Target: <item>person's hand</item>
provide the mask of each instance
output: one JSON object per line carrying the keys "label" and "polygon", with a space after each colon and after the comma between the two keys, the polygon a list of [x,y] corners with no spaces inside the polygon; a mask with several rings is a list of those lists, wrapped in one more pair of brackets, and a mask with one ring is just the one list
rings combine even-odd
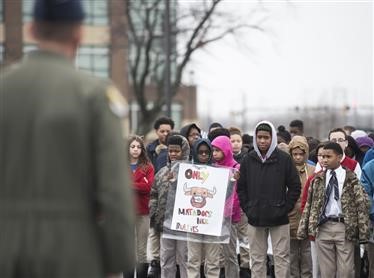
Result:
{"label": "person's hand", "polygon": [[168,173],[168,180],[172,182],[174,182],[176,180],[175,177],[175,173],[171,171]]}
{"label": "person's hand", "polygon": [[163,144],[159,144],[155,149],[156,154],[159,155],[162,150],[167,149],[167,146]]}
{"label": "person's hand", "polygon": [[240,171],[239,170],[235,170],[234,175],[235,176],[233,176],[235,180],[238,180],[240,177]]}

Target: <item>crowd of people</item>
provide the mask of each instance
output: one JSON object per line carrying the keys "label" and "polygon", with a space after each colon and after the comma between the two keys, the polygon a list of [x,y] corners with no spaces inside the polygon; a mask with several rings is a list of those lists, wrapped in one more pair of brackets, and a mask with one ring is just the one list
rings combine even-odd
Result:
{"label": "crowd of people", "polygon": [[[31,52],[19,63],[4,70],[1,75],[0,160],[0,277],[8,278],[125,277],[180,277],[184,278],[207,277],[303,277],[374,277],[374,237],[373,233],[374,213],[374,147],[373,134],[349,126],[331,129],[326,139],[307,137],[303,134],[303,121],[295,120],[289,124],[289,131],[282,125],[276,130],[271,122],[261,121],[254,127],[253,136],[243,134],[239,128],[212,123],[205,139],[199,124],[191,123],[176,132],[172,118],[159,117],[153,125],[157,139],[147,144],[141,136],[123,137],[121,120],[127,109],[121,94],[109,80],[99,79],[74,68],[73,61],[82,38],[83,7],[80,0],[36,0],[29,34],[38,42],[38,50]],[[200,242],[163,237],[165,216],[170,209],[167,204],[168,195],[178,179],[173,170],[185,161],[196,164],[232,169],[231,190],[223,205],[224,218],[229,220],[227,243]],[[361,247],[369,260],[369,270],[366,264],[362,268]],[[270,246],[272,257],[267,253]]]}
{"label": "crowd of people", "polygon": [[[374,189],[373,177],[374,134],[348,127],[331,129],[324,140],[305,136],[302,120],[294,120],[289,125],[289,132],[283,125],[276,129],[271,122],[261,121],[254,127],[254,135],[243,134],[238,127],[224,127],[218,123],[211,124],[206,138],[202,138],[203,132],[195,122],[187,125],[175,132],[173,119],[161,117],[154,122],[154,130],[157,138],[141,149],[141,153],[149,159],[146,167],[156,169],[153,186],[145,185],[143,189],[138,189],[138,182],[134,188],[141,204],[150,197],[149,229],[145,224],[136,242],[144,249],[139,253],[144,254],[146,249],[144,235],[149,232],[149,257],[138,256],[137,277],[236,277],[332,277],[368,277],[369,270],[361,266],[360,245],[370,262],[370,278],[373,274],[374,245],[373,236],[374,206],[372,202]],[[231,218],[230,240],[228,244],[200,243],[162,238],[166,199],[174,178],[170,173],[170,164],[178,161],[222,166],[239,169],[234,194]],[[274,268],[269,268],[268,243],[270,238]],[[132,163],[137,159],[132,154],[130,142],[130,155]],[[137,172],[136,167],[131,165],[133,172]],[[146,180],[152,180],[143,173]],[[149,269],[147,264],[150,259]]]}

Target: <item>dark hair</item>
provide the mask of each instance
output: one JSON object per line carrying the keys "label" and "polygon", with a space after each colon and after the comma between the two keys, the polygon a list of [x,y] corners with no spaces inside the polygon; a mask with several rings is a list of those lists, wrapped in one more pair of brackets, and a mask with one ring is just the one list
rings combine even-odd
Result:
{"label": "dark hair", "polygon": [[246,133],[242,135],[243,144],[253,144],[253,136],[250,135]]}
{"label": "dark hair", "polygon": [[[145,147],[143,138],[140,136],[134,135],[130,137],[129,136],[128,145],[128,151],[130,148],[131,143],[135,141],[139,143],[141,148],[141,152],[138,161],[138,166],[144,168],[148,166],[151,162],[147,154]],[[130,160],[130,157],[129,158]]]}
{"label": "dark hair", "polygon": [[229,128],[230,136],[233,135],[237,135],[242,136],[241,130],[239,128],[235,127],[231,127]]}
{"label": "dark hair", "polygon": [[272,133],[272,129],[270,125],[266,123],[262,123],[258,125],[255,132],[257,135],[258,131],[265,131],[270,132],[271,135],[273,135]]}
{"label": "dark hair", "polygon": [[289,125],[291,127],[296,127],[300,129],[302,131],[304,131],[304,126],[303,121],[296,119],[297,120],[292,120]]}
{"label": "dark hair", "polygon": [[319,149],[323,148],[326,143],[328,143],[328,141],[323,141],[325,142],[320,142],[316,147],[309,152],[309,160],[310,160],[316,163],[318,162],[318,153]]}
{"label": "dark hair", "polygon": [[170,118],[166,117],[161,117],[157,119],[154,124],[154,129],[158,130],[160,126],[164,124],[166,125],[170,125],[172,130],[173,128],[174,130],[174,125],[175,125],[174,121]]}
{"label": "dark hair", "polygon": [[66,42],[72,40],[74,37],[74,33],[82,24],[75,22],[34,22],[34,35],[37,40],[45,40],[52,41],[60,43]]}
{"label": "dark hair", "polygon": [[[348,157],[353,158],[355,156],[359,156],[362,152],[359,147],[356,141],[352,136],[348,135],[347,134],[346,138],[348,142],[348,145],[346,149],[345,148],[345,153]],[[349,153],[350,149],[353,153],[351,154]]]}
{"label": "dark hair", "polygon": [[320,140],[319,140],[316,138],[309,136],[307,137],[306,137],[309,148],[310,151],[314,150],[318,145],[319,143],[320,145]]}
{"label": "dark hair", "polygon": [[209,133],[211,129],[214,128],[223,128],[223,127],[220,123],[216,122],[214,122],[211,124],[210,125],[208,129]]}
{"label": "dark hair", "polygon": [[341,147],[338,143],[332,142],[328,142],[328,144],[327,142],[323,148],[326,150],[332,150],[337,154],[339,155],[343,155],[343,151]]}
{"label": "dark hair", "polygon": [[228,136],[226,137],[230,138],[230,133],[228,129],[226,128],[218,128],[216,129],[215,129],[208,133],[208,139],[212,142],[216,137],[221,136]]}
{"label": "dark hair", "polygon": [[350,132],[352,132],[356,130],[356,128],[350,125],[347,125],[343,127],[343,129],[348,130]]}
{"label": "dark hair", "polygon": [[291,134],[287,131],[283,125],[279,125],[277,129],[278,129],[277,136],[281,136],[279,137],[283,138],[287,145],[291,140]]}
{"label": "dark hair", "polygon": [[176,134],[174,135],[168,136],[167,141],[167,146],[172,145],[178,145],[182,147],[183,143],[183,137],[180,135],[176,135]]}
{"label": "dark hair", "polygon": [[367,135],[374,140],[374,133],[372,132],[371,132]]}
{"label": "dark hair", "polygon": [[345,131],[341,128],[335,128],[331,130],[330,131],[328,135],[328,140],[330,140],[330,137],[331,133],[340,132],[344,134],[345,139],[347,139],[347,135]]}

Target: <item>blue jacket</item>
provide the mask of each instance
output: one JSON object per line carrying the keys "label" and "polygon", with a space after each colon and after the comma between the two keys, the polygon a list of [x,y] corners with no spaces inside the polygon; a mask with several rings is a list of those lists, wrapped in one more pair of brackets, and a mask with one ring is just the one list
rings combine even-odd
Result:
{"label": "blue jacket", "polygon": [[374,159],[374,147],[373,147],[367,151],[364,157],[362,165],[365,166],[365,164],[369,162],[369,161]]}
{"label": "blue jacket", "polygon": [[159,150],[157,150],[157,148],[160,144],[158,140],[157,139],[155,140],[149,144],[148,144],[146,148],[147,154],[153,165],[155,169],[155,173],[156,173],[163,167],[167,165],[167,157],[168,159],[167,152],[167,148],[165,144],[165,148],[159,148]]}
{"label": "blue jacket", "polygon": [[365,190],[367,193],[371,202],[370,217],[371,220],[374,221],[374,171],[374,160],[370,160],[370,161],[366,163],[362,170],[361,181],[362,185],[364,186]]}

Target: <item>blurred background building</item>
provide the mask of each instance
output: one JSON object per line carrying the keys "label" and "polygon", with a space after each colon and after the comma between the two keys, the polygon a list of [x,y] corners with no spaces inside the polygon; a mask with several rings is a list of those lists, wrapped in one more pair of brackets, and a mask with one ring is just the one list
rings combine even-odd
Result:
{"label": "blurred background building", "polygon": [[[84,25],[84,40],[79,50],[76,60],[77,67],[90,72],[98,76],[111,78],[127,100],[130,108],[129,117],[130,131],[134,132],[138,123],[139,109],[134,97],[131,82],[128,76],[128,60],[133,58],[128,56],[129,48],[134,47],[128,39],[127,33],[126,6],[126,1],[112,0],[89,0],[83,2],[86,14]],[[32,17],[33,0],[0,0],[0,65],[3,67],[21,59],[25,53],[36,48],[35,43],[29,35],[28,30]],[[181,86],[171,104],[171,115],[176,123],[176,129],[184,123],[197,118],[197,107],[196,86],[191,84],[187,86]],[[152,80],[147,80],[146,96],[147,104],[152,107],[152,103],[157,96],[157,88]],[[159,28],[160,43],[158,47],[163,48],[163,28],[161,24]],[[175,47],[176,41],[173,37],[171,47]],[[175,15],[176,10],[171,9],[171,16]],[[171,70],[173,70],[173,61],[171,61]]]}

